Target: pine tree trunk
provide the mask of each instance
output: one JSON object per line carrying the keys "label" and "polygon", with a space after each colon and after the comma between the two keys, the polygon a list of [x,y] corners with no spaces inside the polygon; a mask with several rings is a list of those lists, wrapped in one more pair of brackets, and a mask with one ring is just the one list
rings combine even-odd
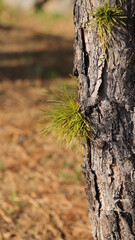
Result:
{"label": "pine tree trunk", "polygon": [[[97,33],[96,29],[92,29],[85,24],[92,19],[91,13],[91,9],[96,8],[101,1],[97,0],[74,0],[74,14],[75,36],[75,42],[74,46],[75,50],[74,71],[74,75],[79,77],[81,111],[88,120],[91,126],[95,128],[97,132],[93,141],[88,141],[85,147],[85,153],[84,162],[82,167],[86,181],[86,192],[88,203],[89,216],[92,224],[92,231],[94,240],[135,240],[135,137],[135,83],[135,0],[122,0],[122,7],[127,16],[126,25],[112,31],[112,36],[110,53],[108,59],[105,58]],[[111,3],[116,1],[110,0]]]}

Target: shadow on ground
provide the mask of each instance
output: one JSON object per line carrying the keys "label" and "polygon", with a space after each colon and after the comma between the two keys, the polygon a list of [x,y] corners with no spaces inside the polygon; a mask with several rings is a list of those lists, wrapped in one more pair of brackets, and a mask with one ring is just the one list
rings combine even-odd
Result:
{"label": "shadow on ground", "polygon": [[7,35],[1,40],[0,55],[0,80],[9,79],[13,81],[20,79],[24,80],[27,79],[33,80],[36,79],[47,80],[56,78],[61,77],[68,77],[72,71],[73,59],[73,43],[72,39],[67,39],[63,37],[40,33],[31,30],[27,28],[20,28],[9,26],[4,26],[0,25],[0,36]]}

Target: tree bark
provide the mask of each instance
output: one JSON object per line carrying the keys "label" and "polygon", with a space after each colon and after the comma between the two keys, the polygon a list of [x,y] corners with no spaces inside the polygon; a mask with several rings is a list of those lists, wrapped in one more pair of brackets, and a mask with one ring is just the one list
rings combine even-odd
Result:
{"label": "tree bark", "polygon": [[[96,8],[101,1],[97,0],[74,0],[74,14],[75,36],[75,42],[74,47],[75,51],[74,68],[74,75],[79,77],[80,99],[81,110],[89,122],[91,126],[95,128],[97,132],[93,141],[88,140],[85,149],[84,162],[82,166],[86,181],[86,193],[88,204],[89,215],[92,226],[92,232],[94,240],[135,240],[135,137],[135,54],[135,0],[122,0],[122,7],[127,17],[126,22],[126,26],[121,26],[121,29],[112,29],[112,36],[110,54],[107,62],[103,53],[96,29],[91,29],[85,24],[92,19],[91,9]],[[113,0],[107,1],[119,3]]]}

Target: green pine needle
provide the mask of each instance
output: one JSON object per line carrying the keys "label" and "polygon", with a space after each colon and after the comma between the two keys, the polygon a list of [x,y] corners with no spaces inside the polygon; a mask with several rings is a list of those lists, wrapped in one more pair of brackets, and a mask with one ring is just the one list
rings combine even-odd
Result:
{"label": "green pine needle", "polygon": [[122,5],[121,1],[119,5],[108,3],[110,2],[102,2],[102,3],[96,10],[94,14],[94,11],[92,15],[93,17],[93,21],[91,24],[92,27],[97,27],[97,31],[99,36],[100,42],[101,40],[102,47],[104,51],[105,57],[106,55],[106,48],[108,51],[109,54],[109,42],[111,38],[111,34],[112,28],[118,28],[118,25],[121,24],[125,25],[124,19],[127,17],[124,14],[122,7]]}
{"label": "green pine needle", "polygon": [[67,87],[61,91],[57,92],[53,92],[55,97],[50,102],[52,106],[51,107],[49,111],[43,112],[44,127],[43,132],[44,135],[54,135],[57,139],[59,141],[62,143],[66,144],[68,146],[73,144],[71,143],[75,143],[77,144],[87,140],[87,139],[92,137],[92,130],[87,121],[82,115],[80,110],[80,106],[77,99],[76,94],[76,93],[70,90],[73,88]]}

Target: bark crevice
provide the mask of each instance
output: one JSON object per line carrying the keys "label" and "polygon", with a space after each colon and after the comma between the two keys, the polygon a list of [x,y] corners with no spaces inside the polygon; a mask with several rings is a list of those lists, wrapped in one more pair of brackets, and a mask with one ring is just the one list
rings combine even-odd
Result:
{"label": "bark crevice", "polygon": [[132,216],[129,212],[121,211],[120,213],[121,215],[126,221],[132,235],[135,236],[135,232],[133,230],[133,221]]}
{"label": "bark crevice", "polygon": [[[119,237],[119,240],[123,239],[121,238],[121,234],[120,223],[119,225],[120,221],[119,215],[117,211],[114,211],[114,212],[116,219],[117,230],[116,234],[118,233]],[[117,236],[116,236],[116,240],[118,239]]]}
{"label": "bark crevice", "polygon": [[97,201],[98,201],[99,206],[98,209],[98,216],[100,219],[100,214],[102,206],[100,199],[100,193],[97,180],[97,176],[94,170],[92,170],[92,174],[94,175],[94,179],[95,187],[96,196],[95,196]]}
{"label": "bark crevice", "polygon": [[81,33],[82,43],[82,48],[84,57],[84,61],[83,61],[85,74],[87,77],[88,74],[89,60],[88,54],[86,50],[85,35],[85,31],[82,27],[81,29]]}
{"label": "bark crevice", "polygon": [[107,96],[107,60],[106,59],[102,60],[104,61],[103,68],[102,67],[102,72],[101,76],[102,82],[99,89],[98,93],[100,101],[106,98]]}

